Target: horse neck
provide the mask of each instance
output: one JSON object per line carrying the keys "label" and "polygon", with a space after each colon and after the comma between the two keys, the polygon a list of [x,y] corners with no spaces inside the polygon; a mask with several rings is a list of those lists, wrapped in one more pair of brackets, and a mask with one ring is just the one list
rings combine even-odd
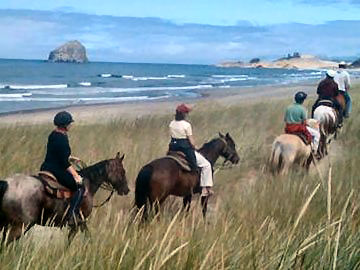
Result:
{"label": "horse neck", "polygon": [[86,183],[87,182],[88,182],[89,190],[89,194],[94,195],[100,187],[107,179],[106,166],[107,162],[106,160],[97,163],[81,170],[80,173],[84,178]]}
{"label": "horse neck", "polygon": [[212,167],[213,167],[219,157],[220,156],[224,146],[223,147],[223,143],[218,139],[216,139],[209,142],[210,143],[205,143],[199,150],[200,153],[210,162]]}

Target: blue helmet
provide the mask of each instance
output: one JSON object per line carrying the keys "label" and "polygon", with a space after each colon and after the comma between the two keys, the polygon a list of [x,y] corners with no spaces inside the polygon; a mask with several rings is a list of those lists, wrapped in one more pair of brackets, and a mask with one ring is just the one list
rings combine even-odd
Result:
{"label": "blue helmet", "polygon": [[307,94],[305,92],[299,91],[301,92],[297,92],[295,95],[295,99],[296,103],[300,103],[300,104],[304,102],[304,101],[307,97]]}
{"label": "blue helmet", "polygon": [[57,113],[54,118],[53,122],[55,126],[60,127],[65,127],[69,125],[70,123],[74,122],[72,115],[68,112],[66,111],[62,111],[58,113]]}

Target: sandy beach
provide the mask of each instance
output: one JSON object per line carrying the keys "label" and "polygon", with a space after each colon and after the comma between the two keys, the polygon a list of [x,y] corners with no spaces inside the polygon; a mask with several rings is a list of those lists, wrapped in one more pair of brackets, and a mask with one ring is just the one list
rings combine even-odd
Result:
{"label": "sandy beach", "polygon": [[[315,98],[316,92],[317,82],[311,83],[263,86],[235,88],[214,88],[206,90],[197,90],[201,96],[200,98],[178,99],[119,103],[87,105],[65,107],[54,109],[45,109],[29,111],[23,111],[6,114],[0,114],[0,125],[18,124],[21,125],[32,124],[51,123],[53,115],[60,110],[64,109],[70,111],[80,124],[103,121],[110,121],[117,118],[133,119],[149,115],[171,114],[178,103],[185,102],[192,105],[200,105],[209,103],[224,106],[228,106],[263,101],[270,99],[288,98],[293,96],[298,91],[304,91]],[[360,79],[353,80],[353,84],[360,84]]]}
{"label": "sandy beach", "polygon": [[172,113],[177,103],[185,102],[193,105],[207,103],[217,103],[223,106],[245,103],[273,98],[278,98],[291,97],[297,91],[301,90],[305,91],[311,95],[315,93],[316,83],[310,83],[308,84],[301,84],[274,86],[263,86],[236,88],[221,88],[205,90],[199,90],[200,98],[164,100],[131,102],[127,103],[118,103],[74,106],[55,109],[50,109],[27,111],[23,111],[0,115],[0,124],[30,124],[51,123],[53,115],[61,109],[65,109],[71,112],[80,123],[87,123],[97,121],[109,121],[115,118],[136,118],[148,115],[158,114],[167,114]]}

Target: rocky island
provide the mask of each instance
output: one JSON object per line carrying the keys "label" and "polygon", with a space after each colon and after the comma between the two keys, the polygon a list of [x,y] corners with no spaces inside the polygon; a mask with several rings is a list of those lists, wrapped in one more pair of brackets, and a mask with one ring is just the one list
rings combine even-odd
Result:
{"label": "rocky island", "polygon": [[75,40],[74,41],[70,41],[50,52],[48,60],[50,62],[56,62],[75,63],[87,63],[88,61],[85,48],[79,41]]}

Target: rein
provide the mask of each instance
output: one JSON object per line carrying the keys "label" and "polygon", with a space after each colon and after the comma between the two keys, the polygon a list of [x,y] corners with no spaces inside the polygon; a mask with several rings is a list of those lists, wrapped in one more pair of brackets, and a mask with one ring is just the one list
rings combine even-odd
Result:
{"label": "rein", "polygon": [[99,187],[104,190],[111,191],[110,195],[101,203],[96,205],[93,205],[94,208],[98,208],[103,206],[110,201],[111,198],[114,193],[115,189],[109,184],[108,183],[104,183]]}

